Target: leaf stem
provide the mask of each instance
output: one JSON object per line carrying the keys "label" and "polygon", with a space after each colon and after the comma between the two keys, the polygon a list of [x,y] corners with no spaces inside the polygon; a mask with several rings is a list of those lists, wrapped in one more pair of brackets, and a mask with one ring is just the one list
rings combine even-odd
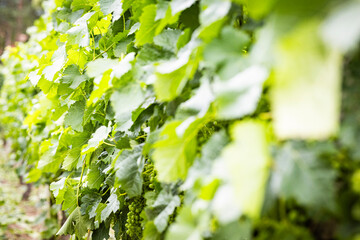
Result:
{"label": "leaf stem", "polygon": [[117,147],[116,146],[116,145],[108,143],[104,141],[103,143],[109,146]]}
{"label": "leaf stem", "polygon": [[126,24],[125,26],[126,22],[125,24],[125,18],[124,14],[122,15],[123,21],[123,32],[127,31],[126,30]]}

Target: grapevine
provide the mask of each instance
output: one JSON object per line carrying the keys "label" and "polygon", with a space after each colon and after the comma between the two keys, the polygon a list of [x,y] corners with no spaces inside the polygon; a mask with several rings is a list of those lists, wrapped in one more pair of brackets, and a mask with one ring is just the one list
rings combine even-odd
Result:
{"label": "grapevine", "polygon": [[0,135],[11,148],[10,160],[27,183],[46,186],[51,193],[50,209],[61,211],[62,222],[52,213],[47,221],[56,229],[46,229],[44,236],[56,231],[56,236],[69,235],[73,239],[142,239],[146,240],[227,239],[358,239],[360,235],[359,194],[360,151],[356,144],[359,140],[359,72],[360,56],[358,46],[360,40],[359,1],[321,0],[306,1],[296,0],[291,4],[284,0],[265,1],[251,0],[43,0],[44,13],[28,31],[29,41],[8,48],[1,57],[0,78]]}

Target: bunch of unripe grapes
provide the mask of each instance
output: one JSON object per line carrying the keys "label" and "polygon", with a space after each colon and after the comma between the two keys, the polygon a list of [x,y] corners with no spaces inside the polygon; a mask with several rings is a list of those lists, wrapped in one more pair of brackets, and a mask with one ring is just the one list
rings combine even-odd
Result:
{"label": "bunch of unripe grapes", "polygon": [[145,165],[143,173],[142,172],[143,177],[144,191],[150,191],[154,189],[155,188],[154,183],[154,182],[156,178],[156,172],[154,168],[154,164],[149,160],[148,161]]}
{"label": "bunch of unripe grapes", "polygon": [[[133,239],[141,239],[142,235],[142,227],[141,223],[143,219],[142,219],[140,215],[146,204],[145,198],[142,195],[133,199],[128,207],[129,211],[127,215],[127,221],[125,225],[126,229],[127,229],[126,233]],[[143,194],[148,191],[153,191],[155,187],[154,186],[154,182],[156,178],[156,174],[153,163],[149,159],[146,164],[142,173],[143,181]]]}
{"label": "bunch of unripe grapes", "polygon": [[143,220],[140,216],[140,215],[142,211],[145,206],[145,200],[144,198],[140,196],[133,199],[129,206],[129,211],[127,215],[127,221],[125,225],[127,229],[126,233],[132,238],[130,239],[141,239],[142,235],[142,228],[141,221]]}

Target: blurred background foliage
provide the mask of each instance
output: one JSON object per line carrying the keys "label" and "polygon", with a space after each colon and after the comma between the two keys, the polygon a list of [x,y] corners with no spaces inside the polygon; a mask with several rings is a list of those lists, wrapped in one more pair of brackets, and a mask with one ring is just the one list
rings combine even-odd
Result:
{"label": "blurred background foliage", "polygon": [[17,41],[23,42],[27,40],[26,29],[33,24],[34,20],[40,16],[42,12],[41,4],[42,0],[0,0],[0,56],[5,48],[5,46],[12,45]]}

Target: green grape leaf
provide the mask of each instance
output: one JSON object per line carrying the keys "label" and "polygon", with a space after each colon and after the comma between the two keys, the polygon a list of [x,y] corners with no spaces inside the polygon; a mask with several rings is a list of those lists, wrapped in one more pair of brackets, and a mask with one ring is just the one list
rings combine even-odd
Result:
{"label": "green grape leaf", "polygon": [[229,179],[229,183],[233,188],[234,194],[233,198],[239,205],[241,212],[253,218],[259,218],[265,194],[265,189],[268,176],[270,162],[267,147],[265,133],[265,128],[261,123],[249,120],[233,124],[231,131],[231,136],[234,141],[224,148],[221,155],[221,158],[226,167],[227,172],[225,178]]}
{"label": "green grape leaf", "polygon": [[251,222],[247,220],[242,220],[240,221],[235,221],[219,227],[219,228],[214,235],[214,239],[223,240],[230,240],[247,239],[251,239],[252,235]]}
{"label": "green grape leaf", "polygon": [[154,44],[155,44],[161,47],[166,50],[174,52],[176,52],[177,48],[177,41],[181,33],[181,31],[179,30],[169,29],[165,29],[163,32],[158,35],[154,37]]}
{"label": "green grape leaf", "polygon": [[92,164],[89,169],[87,176],[87,183],[88,187],[97,189],[98,190],[102,184],[104,180],[104,176],[102,173],[101,168],[100,170],[97,164]]}
{"label": "green grape leaf", "polygon": [[276,150],[274,155],[275,167],[271,181],[274,192],[285,198],[294,198],[300,203],[314,208],[315,209],[323,208],[334,209],[334,197],[335,191],[334,187],[335,175],[334,171],[328,167],[319,159],[314,151],[308,151],[308,147],[304,144],[296,142],[290,142]]}
{"label": "green grape leaf", "polygon": [[61,84],[62,83],[68,84],[71,89],[76,89],[81,83],[86,81],[88,78],[84,75],[80,74],[79,70],[77,66],[72,64],[72,65],[69,66],[64,70],[63,75],[60,80]]}
{"label": "green grape leaf", "polygon": [[[91,94],[87,102],[87,106],[89,106],[92,104],[96,104],[99,100],[104,94],[111,86],[110,80],[111,80],[110,70],[101,75],[97,78],[95,78],[94,82],[95,88],[91,93]],[[99,78],[101,80],[98,82]]]}
{"label": "green grape leaf", "polygon": [[101,0],[99,1],[101,10],[102,11],[104,15],[109,15],[107,14],[113,13],[113,22],[119,19],[123,11],[122,6],[123,4],[121,0]]}
{"label": "green grape leaf", "polygon": [[155,166],[158,172],[158,180],[165,182],[173,182],[186,177],[188,169],[192,164],[195,157],[197,144],[196,135],[199,130],[208,120],[205,116],[204,118],[198,119],[190,118],[182,122],[180,121],[172,121],[167,123],[163,128],[160,134],[160,139],[154,143],[153,148],[154,146],[153,158],[155,162]]}
{"label": "green grape leaf", "polygon": [[124,189],[129,197],[139,196],[142,192],[142,184],[143,182],[141,173],[144,165],[143,161],[144,161],[141,153],[142,149],[140,145],[131,150],[123,150],[119,156],[116,160],[114,169],[116,170],[115,176],[116,176],[115,180],[115,184],[120,185],[122,189]]}
{"label": "green grape leaf", "polygon": [[85,101],[78,101],[76,102],[70,106],[69,110],[65,117],[64,122],[65,126],[70,126],[75,130],[81,132],[83,131],[83,127],[82,125],[84,116],[85,108]]}
{"label": "green grape leaf", "polygon": [[174,0],[170,2],[171,10],[172,15],[176,15],[175,14],[184,10],[187,8],[188,8],[196,2],[196,0]]}
{"label": "green grape leaf", "polygon": [[81,158],[81,147],[75,147],[77,148],[70,149],[67,153],[64,159],[64,161],[62,165],[62,169],[70,171],[76,167],[80,158]]}
{"label": "green grape leaf", "polygon": [[97,0],[74,0],[72,1],[71,2],[71,7],[73,11],[76,11],[80,9],[88,9],[95,5],[95,2],[96,4]]}
{"label": "green grape leaf", "polygon": [[250,37],[243,31],[238,30],[231,27],[224,27],[221,32],[219,38],[214,39],[208,44],[206,46],[204,50],[204,60],[207,65],[214,68],[221,66],[221,65],[235,61],[241,57],[244,49],[250,42]]}
{"label": "green grape leaf", "polygon": [[55,198],[57,198],[60,192],[66,189],[64,189],[66,178],[63,177],[61,178],[57,181],[56,182],[52,182],[50,185],[50,192],[51,190]]}
{"label": "green grape leaf", "polygon": [[233,77],[227,80],[221,80],[219,79],[215,80],[213,86],[215,98],[214,103],[216,110],[216,118],[224,120],[239,118],[245,115],[250,114],[256,109],[259,100],[261,96],[262,90],[262,86],[264,82],[268,76],[268,70],[263,67],[259,66],[252,66],[237,74]]}
{"label": "green grape leaf", "polygon": [[103,221],[107,219],[110,215],[111,213],[115,213],[120,207],[120,203],[117,197],[116,193],[112,193],[108,199],[107,202],[106,206],[101,212],[101,221]]}
{"label": "green grape leaf", "polygon": [[[326,19],[322,25],[321,30],[323,40],[343,52],[348,52],[348,51],[356,48],[356,44],[360,41],[360,19],[358,14],[357,14],[360,10],[360,6],[359,2],[352,1],[342,5],[338,8],[331,12],[330,16]],[[348,26],[348,27],[345,32],[343,26]]]}
{"label": "green grape leaf", "polygon": [[109,239],[110,235],[109,234],[109,226],[107,226],[103,223],[101,223],[98,229],[94,230],[92,235],[92,239],[95,240],[100,240]]}
{"label": "green grape leaf", "polygon": [[87,21],[93,16],[95,12],[89,12],[85,14],[75,22],[73,27],[71,28],[66,32],[68,36],[67,37],[68,39],[67,44],[75,45],[76,44],[82,47],[86,47],[89,46],[90,42],[90,36],[88,28],[88,24]]}
{"label": "green grape leaf", "polygon": [[200,22],[203,27],[209,26],[214,23],[222,19],[227,15],[229,10],[231,6],[231,2],[229,1],[220,1],[206,0],[201,2],[201,10],[199,17]]}
{"label": "green grape leaf", "polygon": [[195,213],[194,214],[189,206],[184,206],[179,212],[179,213],[174,224],[171,225],[165,236],[165,240],[180,240],[184,239],[201,240],[203,239],[202,234],[208,227],[210,220],[210,216],[206,211],[200,210]]}
{"label": "green grape leaf", "polygon": [[176,58],[165,62],[161,64],[156,67],[156,79],[154,85],[155,91],[158,99],[162,101],[167,101],[172,100],[178,96],[182,91],[186,84],[188,79],[192,77],[195,73],[197,66],[198,61],[197,57],[191,58],[192,51],[198,46],[198,42],[192,41],[180,50]]}
{"label": "green grape leaf", "polygon": [[44,68],[45,69],[41,72],[44,74],[45,79],[52,81],[57,72],[59,72],[63,67],[65,63],[66,59],[66,52],[65,45],[64,45],[60,47],[53,53],[51,60],[51,65],[48,66]]}
{"label": "green grape leaf", "polygon": [[136,32],[135,37],[135,43],[137,46],[141,46],[147,43],[152,43],[153,39],[155,35],[157,25],[155,21],[156,11],[156,5],[147,5],[143,10],[143,12],[140,18],[140,27],[138,31]]}
{"label": "green grape leaf", "polygon": [[89,228],[90,230],[92,223],[91,219],[90,221],[87,215],[82,216],[81,214],[80,207],[77,207],[69,216],[64,224],[61,228],[57,233],[57,235],[76,234],[76,236],[80,237],[81,239],[87,232]]}
{"label": "green grape leaf", "polygon": [[96,78],[101,77],[103,73],[111,69],[115,66],[116,66],[117,61],[112,59],[107,59],[101,58],[90,62],[87,65],[86,74],[91,78]]}
{"label": "green grape leaf", "polygon": [[119,122],[123,122],[128,120],[131,119],[131,115],[132,111],[136,110],[143,102],[145,98],[145,93],[141,88],[139,84],[135,82],[130,82],[126,85],[119,89],[116,89],[112,95],[111,96],[111,104],[114,110],[115,114],[115,119]]}
{"label": "green grape leaf", "polygon": [[41,155],[39,160],[38,163],[37,168],[43,171],[44,172],[56,172],[60,167],[60,165],[63,161],[64,160],[62,154],[58,154],[56,151],[57,147],[57,144],[56,144],[52,146],[49,149]]}
{"label": "green grape leaf", "polygon": [[83,156],[84,154],[92,152],[101,145],[108,136],[111,130],[111,127],[101,126],[93,133],[91,138],[82,150],[81,154],[82,152]]}
{"label": "green grape leaf", "polygon": [[[326,48],[314,32],[318,30],[318,22],[307,22],[298,27],[279,41],[275,52],[276,64],[274,71],[274,80],[271,103],[274,120],[274,129],[277,136],[283,139],[293,138],[312,139],[322,139],[331,136],[337,132],[340,115],[340,107],[341,56],[338,51]],[[321,91],[322,97],[318,98],[319,91]],[[304,46],[300,49],[298,48],[299,44]]]}
{"label": "green grape leaf", "polygon": [[162,239],[160,233],[158,232],[156,227],[152,221],[148,221],[145,225],[143,233],[143,239],[146,240],[160,240]]}
{"label": "green grape leaf", "polygon": [[95,217],[97,208],[102,199],[101,194],[100,194],[96,192],[92,192],[85,194],[81,199],[81,213],[82,215],[89,214],[89,218],[91,218]]}
{"label": "green grape leaf", "polygon": [[73,223],[77,224],[75,223],[78,221],[81,214],[79,209],[75,209],[69,216],[63,225],[57,233],[57,235],[61,235],[72,234],[75,232],[75,227]]}
{"label": "green grape leaf", "polygon": [[76,208],[77,204],[77,200],[74,189],[68,186],[64,194],[64,201],[62,205],[62,210],[67,210],[65,211],[71,212]]}
{"label": "green grape leaf", "polygon": [[181,201],[180,200],[179,196],[175,195],[172,195],[171,192],[170,192],[166,190],[162,190],[157,197],[152,207],[163,207],[163,208],[159,214],[155,217],[154,222],[154,223],[156,227],[159,232],[163,232],[166,228],[168,225],[169,216],[173,213],[176,207],[180,206]]}
{"label": "green grape leaf", "polygon": [[[87,52],[85,52],[81,49],[71,49],[67,51],[67,56],[68,58],[67,65],[76,65],[80,67],[83,71],[85,65],[88,61]],[[76,82],[78,82],[82,79],[77,79],[73,81]]]}
{"label": "green grape leaf", "polygon": [[128,37],[124,39],[119,42],[116,46],[113,51],[114,51],[114,53],[115,57],[119,57],[119,58],[125,55],[126,55],[127,51],[127,48],[129,45],[133,40],[133,38],[132,37]]}

